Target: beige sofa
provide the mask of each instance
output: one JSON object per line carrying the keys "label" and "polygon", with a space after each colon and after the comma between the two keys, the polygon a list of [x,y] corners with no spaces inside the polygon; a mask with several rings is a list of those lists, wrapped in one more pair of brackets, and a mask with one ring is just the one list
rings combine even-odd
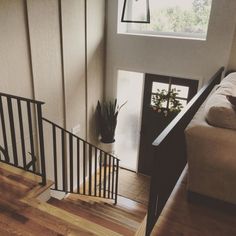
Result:
{"label": "beige sofa", "polygon": [[205,102],[200,108],[186,129],[185,132],[187,148],[188,170],[188,190],[197,193],[210,197],[231,203],[236,204],[236,114],[235,107],[227,100],[226,95],[231,95],[236,96],[236,73],[232,73],[222,80],[220,84],[215,87]]}

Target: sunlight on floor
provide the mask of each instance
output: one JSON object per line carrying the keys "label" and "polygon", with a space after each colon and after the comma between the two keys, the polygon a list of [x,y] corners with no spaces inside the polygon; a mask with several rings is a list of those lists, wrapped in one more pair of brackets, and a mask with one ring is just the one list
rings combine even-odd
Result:
{"label": "sunlight on floor", "polygon": [[149,197],[149,193],[150,177],[130,171],[121,168],[119,172],[119,185],[118,194],[122,196],[133,200],[143,204],[147,206],[148,204]]}

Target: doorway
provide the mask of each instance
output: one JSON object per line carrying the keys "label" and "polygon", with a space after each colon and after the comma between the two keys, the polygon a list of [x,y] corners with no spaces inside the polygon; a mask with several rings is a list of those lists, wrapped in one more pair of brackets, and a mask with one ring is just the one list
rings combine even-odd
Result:
{"label": "doorway", "polygon": [[[155,139],[165,128],[174,118],[182,108],[184,108],[191,99],[197,92],[198,86],[198,80],[187,79],[165,76],[160,75],[146,74],[145,76],[144,95],[143,100],[142,119],[139,156],[138,171],[139,172],[146,175],[150,175],[153,155],[153,151],[152,144]],[[173,110],[173,103],[177,103],[178,105],[177,109]],[[163,99],[161,104],[157,103],[160,99]],[[175,94],[175,98],[173,101],[173,91]]]}
{"label": "doorway", "polygon": [[121,167],[137,172],[139,151],[141,120],[142,110],[143,96],[144,74],[142,73],[119,70],[118,72],[117,95],[118,103],[120,105],[127,101],[127,103],[122,108],[119,113],[116,134],[116,144],[115,148],[117,156],[121,161],[120,164]]}

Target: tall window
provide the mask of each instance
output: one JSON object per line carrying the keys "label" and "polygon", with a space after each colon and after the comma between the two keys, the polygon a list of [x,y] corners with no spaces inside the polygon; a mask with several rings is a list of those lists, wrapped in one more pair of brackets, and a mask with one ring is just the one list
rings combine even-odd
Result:
{"label": "tall window", "polygon": [[[118,23],[123,24],[122,28],[124,33],[150,34],[151,35],[163,35],[167,36],[186,37],[204,39],[206,38],[207,34],[209,19],[211,10],[212,0],[150,0],[150,14],[151,20],[150,24],[126,23]],[[137,0],[131,0],[131,2],[129,5],[129,13],[131,16],[134,15],[137,8],[132,7],[132,2]],[[126,27],[123,25],[126,24]]]}

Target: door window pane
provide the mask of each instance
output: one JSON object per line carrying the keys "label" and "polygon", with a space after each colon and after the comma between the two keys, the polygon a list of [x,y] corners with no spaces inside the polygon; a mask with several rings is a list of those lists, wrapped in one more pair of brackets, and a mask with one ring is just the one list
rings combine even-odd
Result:
{"label": "door window pane", "polygon": [[187,100],[177,99],[175,100],[177,100],[181,103],[184,108],[187,104]]}
{"label": "door window pane", "polygon": [[176,89],[176,90],[178,93],[177,97],[186,98],[187,100],[189,89],[189,87],[185,86],[176,85],[172,84],[171,87],[171,89]]}
{"label": "door window pane", "polygon": [[168,91],[169,85],[170,84],[158,82],[153,82],[152,85],[152,93],[156,93],[158,88],[160,91],[164,89],[167,91]]}

